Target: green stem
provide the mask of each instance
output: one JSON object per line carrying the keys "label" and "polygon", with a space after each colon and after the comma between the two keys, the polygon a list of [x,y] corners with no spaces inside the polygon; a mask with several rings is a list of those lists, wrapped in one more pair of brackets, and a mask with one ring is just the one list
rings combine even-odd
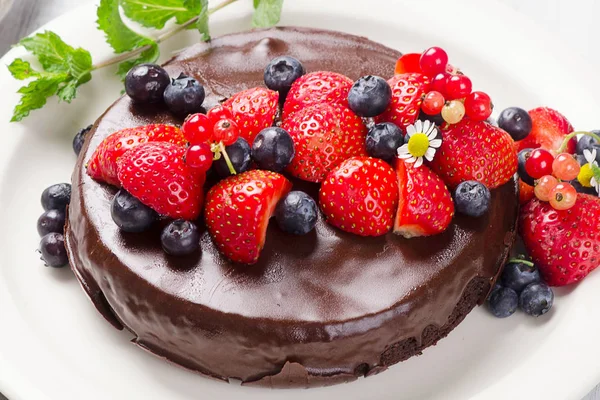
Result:
{"label": "green stem", "polygon": [[593,137],[595,139],[600,143],[600,136],[591,132],[583,131],[577,131],[571,133],[565,137],[561,146],[558,150],[558,154],[565,152],[570,141],[572,139],[577,135],[582,134],[584,135]]}
{"label": "green stem", "polygon": [[228,155],[224,145],[221,141],[219,144],[219,148],[221,152],[221,153],[225,160],[228,167],[229,171],[232,175],[236,175],[237,173]]}
{"label": "green stem", "polygon": [[519,263],[527,265],[531,267],[535,266],[534,265],[534,263],[530,261],[523,259],[517,258],[513,258],[509,260],[508,263]]}

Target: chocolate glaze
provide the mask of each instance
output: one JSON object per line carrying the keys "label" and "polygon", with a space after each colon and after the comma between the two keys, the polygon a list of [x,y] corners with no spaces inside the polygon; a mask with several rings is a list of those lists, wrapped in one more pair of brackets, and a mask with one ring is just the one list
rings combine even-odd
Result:
{"label": "chocolate glaze", "polygon": [[[66,237],[71,264],[83,287],[100,312],[118,329],[125,327],[133,333],[135,343],[178,364],[219,379],[235,378],[250,383],[282,387],[333,384],[380,372],[389,365],[416,354],[445,335],[480,301],[497,275],[513,243],[517,213],[517,189],[514,181],[493,191],[490,214],[477,220],[458,216],[446,232],[438,236],[406,240],[391,234],[377,238],[365,238],[340,231],[319,220],[315,231],[302,237],[288,236],[271,223],[260,262],[253,266],[234,265],[220,255],[206,232],[202,233],[202,252],[186,258],[169,258],[160,247],[159,228],[144,234],[122,234],[110,217],[110,202],[116,190],[87,177],[84,166],[101,140],[118,129],[149,123],[179,123],[160,106],[138,107],[122,96],[99,118],[81,153],[73,175],[73,190]],[[278,28],[224,36],[206,44],[193,45],[166,64],[172,77],[183,71],[205,84],[207,108],[245,88],[262,85],[262,71],[270,59],[281,54],[293,55],[303,62],[308,71],[329,70],[343,73],[353,79],[369,73],[389,77],[399,52],[362,38],[335,32],[296,28]],[[315,195],[317,186],[306,184],[299,186]],[[479,282],[476,291],[467,288],[471,282]],[[437,334],[423,334],[432,327]],[[407,345],[410,350],[395,354]]]}

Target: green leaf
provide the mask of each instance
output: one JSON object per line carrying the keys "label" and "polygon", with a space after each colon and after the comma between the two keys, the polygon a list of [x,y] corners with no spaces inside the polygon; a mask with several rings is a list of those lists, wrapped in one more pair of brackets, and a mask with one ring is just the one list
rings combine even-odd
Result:
{"label": "green leaf", "polygon": [[600,182],[600,167],[594,164],[591,164],[591,167],[593,175],[597,182]]}
{"label": "green leaf", "polygon": [[99,29],[105,32],[107,42],[114,49],[116,53],[122,53],[130,51],[143,46],[153,44],[154,41],[133,31],[125,25],[121,18],[119,10],[119,0],[101,0],[100,4],[97,10],[97,22]]}
{"label": "green leaf", "polygon": [[144,63],[154,63],[158,60],[160,53],[158,45],[154,42],[149,49],[142,52],[138,58],[126,61],[120,64],[117,73],[123,81],[129,70],[136,65]]}
{"label": "green leaf", "polygon": [[19,89],[18,93],[22,94],[19,104],[15,107],[11,121],[12,122],[20,121],[29,115],[30,111],[41,108],[46,104],[47,98],[53,95],[58,91],[60,86],[70,79],[71,79],[67,73],[49,73],[31,82],[26,86]]}
{"label": "green leaf", "polygon": [[143,26],[151,28],[162,29],[170,19],[175,18],[177,24],[181,24],[200,14],[200,0],[121,0],[121,5],[126,16],[132,20],[139,23]]}
{"label": "green leaf", "polygon": [[196,24],[196,27],[199,31],[201,35],[201,41],[210,41],[209,21],[208,4],[208,0],[199,0],[200,5],[201,9],[198,20]]}
{"label": "green leaf", "polygon": [[29,62],[25,61],[21,59],[16,59],[7,67],[14,78],[19,80],[23,80],[34,77],[39,77],[39,73],[32,68]]}
{"label": "green leaf", "polygon": [[254,27],[270,27],[275,25],[279,22],[282,10],[283,0],[255,0],[254,3],[255,9],[253,17],[252,23]]}
{"label": "green leaf", "polygon": [[70,103],[76,96],[76,90],[78,86],[78,82],[72,78],[71,80],[67,81],[65,85],[61,86],[57,91],[57,96],[63,101]]}

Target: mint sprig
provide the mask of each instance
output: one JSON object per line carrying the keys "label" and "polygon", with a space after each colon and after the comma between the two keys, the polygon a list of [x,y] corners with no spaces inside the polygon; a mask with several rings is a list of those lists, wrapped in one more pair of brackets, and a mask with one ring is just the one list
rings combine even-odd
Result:
{"label": "mint sprig", "polygon": [[268,27],[276,25],[280,20],[283,3],[283,0],[254,0],[254,6],[255,10],[252,22],[254,27]]}

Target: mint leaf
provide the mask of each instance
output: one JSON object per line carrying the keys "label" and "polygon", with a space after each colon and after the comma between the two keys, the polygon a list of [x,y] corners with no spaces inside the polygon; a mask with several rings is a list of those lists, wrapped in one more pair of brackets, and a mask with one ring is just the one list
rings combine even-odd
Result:
{"label": "mint leaf", "polygon": [[600,167],[594,164],[591,164],[591,167],[593,175],[597,182],[600,182]]}
{"label": "mint leaf", "polygon": [[48,98],[56,93],[61,85],[70,79],[68,73],[49,73],[31,82],[26,86],[19,89],[18,93],[22,94],[21,100],[14,110],[11,122],[17,122],[28,116],[32,110],[41,108],[45,105]]}
{"label": "mint leaf", "polygon": [[153,44],[154,41],[131,30],[125,25],[121,18],[119,10],[119,0],[101,0],[97,10],[97,20],[98,28],[105,32],[107,42],[114,49],[116,53],[123,53],[147,45]]}
{"label": "mint leaf", "polygon": [[121,6],[126,16],[132,20],[139,23],[143,26],[151,28],[162,29],[170,19],[175,18],[177,24],[182,24],[187,21],[198,15],[201,9],[199,0],[121,0]]}
{"label": "mint leaf", "polygon": [[39,77],[39,73],[32,68],[29,62],[25,61],[21,59],[16,59],[7,67],[14,78],[19,80],[23,80],[34,77]]}
{"label": "mint leaf", "polygon": [[275,25],[279,22],[282,10],[283,0],[254,0],[255,10],[253,16],[252,23],[254,27],[270,27]]}
{"label": "mint leaf", "polygon": [[208,4],[208,0],[197,0],[200,4],[201,10],[198,16],[198,20],[196,24],[196,27],[199,31],[201,35],[201,40],[206,41],[210,40],[209,21]]}
{"label": "mint leaf", "polygon": [[133,66],[144,63],[154,63],[158,60],[160,53],[158,45],[154,42],[149,49],[142,52],[138,58],[131,60],[126,61],[120,64],[118,68],[117,74],[124,80],[128,72]]}

